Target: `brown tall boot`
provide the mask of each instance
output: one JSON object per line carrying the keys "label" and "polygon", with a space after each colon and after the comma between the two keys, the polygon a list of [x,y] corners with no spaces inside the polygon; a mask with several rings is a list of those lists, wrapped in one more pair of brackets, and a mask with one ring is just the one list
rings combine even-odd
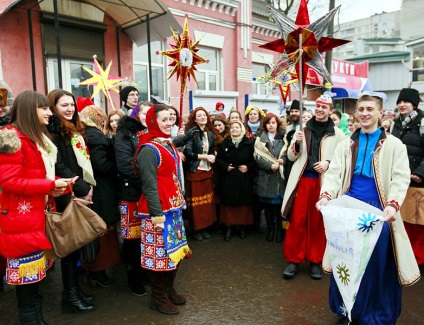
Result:
{"label": "brown tall boot", "polygon": [[176,279],[177,270],[173,270],[175,271],[166,272],[165,275],[165,280],[166,292],[169,299],[174,305],[184,305],[186,302],[186,298],[183,296],[179,295],[176,291],[174,287],[175,277]]}
{"label": "brown tall boot", "polygon": [[150,308],[158,311],[162,313],[171,315],[179,313],[179,309],[170,301],[166,293],[166,288],[165,281],[167,272],[163,272],[161,271],[157,272],[153,271],[149,271],[149,278],[151,286],[151,297]]}

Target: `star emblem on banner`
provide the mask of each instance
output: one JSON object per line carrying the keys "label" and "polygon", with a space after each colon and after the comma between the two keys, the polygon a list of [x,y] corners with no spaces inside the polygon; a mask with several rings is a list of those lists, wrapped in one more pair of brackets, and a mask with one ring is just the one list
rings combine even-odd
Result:
{"label": "star emblem on banner", "polygon": [[[306,0],[301,0],[297,17],[295,22],[283,14],[271,7],[267,7],[282,35],[282,38],[276,40],[260,46],[260,47],[281,53],[288,56],[281,64],[285,64],[284,71],[294,65],[298,76],[300,75],[300,61],[302,65],[302,89],[304,88],[309,68],[313,69],[327,81],[331,83],[331,77],[322,59],[321,54],[351,41],[332,38],[322,36],[327,30],[328,25],[340,8],[340,6],[332,10],[324,16],[310,25],[309,16]],[[300,48],[299,43],[300,34],[302,37],[302,43]]]}

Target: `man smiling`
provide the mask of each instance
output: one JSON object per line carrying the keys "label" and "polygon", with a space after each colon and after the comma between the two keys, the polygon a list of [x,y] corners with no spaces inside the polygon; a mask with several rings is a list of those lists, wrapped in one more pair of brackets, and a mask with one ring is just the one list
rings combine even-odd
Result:
{"label": "man smiling", "polygon": [[[382,210],[385,221],[381,233],[367,266],[351,312],[352,322],[349,323],[343,301],[334,277],[338,275],[334,269],[330,281],[329,303],[332,312],[336,313],[341,317],[336,324],[395,324],[401,312],[402,285],[410,285],[419,280],[420,275],[399,211],[408,187],[410,174],[408,164],[406,149],[400,140],[390,135],[386,135],[385,129],[377,127],[382,110],[382,100],[378,97],[367,94],[360,97],[356,106],[356,113],[362,127],[354,132],[350,138],[345,138],[335,149],[334,157],[329,169],[325,174],[320,196],[320,200],[316,203],[317,208],[327,205],[328,201],[344,194],[355,198]],[[323,270],[332,272],[329,258],[326,253],[323,260]]]}
{"label": "man smiling", "polygon": [[321,213],[315,209],[315,203],[318,199],[321,183],[321,177],[326,171],[333,157],[334,149],[339,142],[344,138],[343,132],[334,126],[333,121],[329,118],[334,109],[330,93],[326,92],[316,100],[315,116],[308,121],[303,131],[296,131],[287,152],[288,159],[294,163],[289,176],[282,206],[282,215],[287,217],[291,206],[290,217],[290,225],[287,231],[283,250],[284,256],[289,263],[283,273],[284,278],[289,279],[293,278],[297,272],[299,263],[310,262],[310,277],[317,280],[322,278],[321,264],[325,247],[325,232]]}

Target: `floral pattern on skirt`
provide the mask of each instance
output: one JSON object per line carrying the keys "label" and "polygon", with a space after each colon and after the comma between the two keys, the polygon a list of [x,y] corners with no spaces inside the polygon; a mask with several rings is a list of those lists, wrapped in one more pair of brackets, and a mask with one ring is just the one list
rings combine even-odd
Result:
{"label": "floral pattern on skirt", "polygon": [[177,266],[168,256],[165,246],[163,235],[161,231],[155,231],[155,227],[152,222],[150,218],[141,218],[141,267],[151,270],[158,271],[166,271],[175,270]]}

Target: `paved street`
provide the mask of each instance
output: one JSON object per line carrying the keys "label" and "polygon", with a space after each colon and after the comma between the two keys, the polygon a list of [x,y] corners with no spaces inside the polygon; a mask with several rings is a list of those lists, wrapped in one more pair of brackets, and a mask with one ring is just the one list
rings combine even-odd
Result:
{"label": "paved street", "polygon": [[[230,242],[224,242],[221,235],[214,233],[212,239],[201,242],[189,241],[193,252],[193,259],[183,261],[177,279],[176,289],[188,298],[188,303],[180,308],[180,314],[175,316],[163,315],[148,308],[149,297],[134,297],[127,287],[123,265],[118,265],[109,272],[117,281],[116,285],[109,288],[89,287],[84,285],[84,291],[96,294],[96,311],[88,314],[76,315],[61,314],[60,309],[61,284],[59,263],[42,282],[41,292],[45,299],[44,317],[50,325],[95,324],[215,324],[295,324],[299,325],[320,324],[334,324],[338,318],[329,312],[328,301],[329,276],[325,275],[322,281],[315,281],[309,278],[307,265],[302,266],[297,277],[290,281],[283,280],[281,274],[286,263],[282,257],[280,244],[266,242],[263,234],[249,234],[245,241],[234,236]],[[424,324],[424,283],[422,279],[417,285],[403,289],[403,309],[398,325]],[[6,286],[5,291],[0,292],[0,325],[18,324],[17,318],[15,293],[12,287]]]}

